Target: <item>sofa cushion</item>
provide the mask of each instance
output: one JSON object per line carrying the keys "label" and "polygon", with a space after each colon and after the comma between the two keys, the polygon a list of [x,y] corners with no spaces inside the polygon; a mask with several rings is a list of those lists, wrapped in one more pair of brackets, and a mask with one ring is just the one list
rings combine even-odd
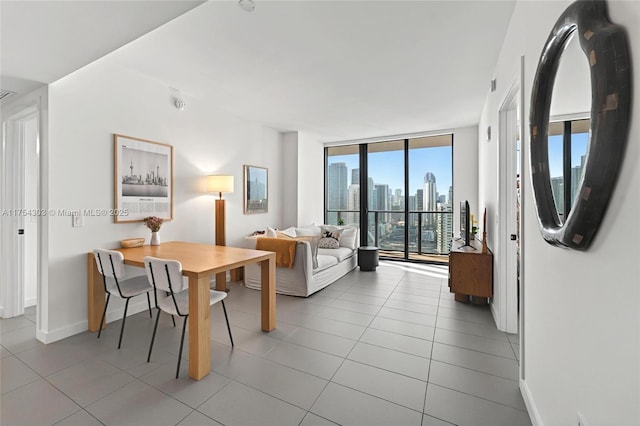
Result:
{"label": "sofa cushion", "polygon": [[[325,255],[318,254],[317,259],[318,263],[318,267],[312,271],[314,274],[321,271],[326,269],[334,265],[338,264],[338,260],[337,258],[333,256]],[[321,250],[320,248],[319,251]]]}
{"label": "sofa cushion", "polygon": [[337,261],[342,261],[350,257],[354,254],[354,250],[344,247],[340,247],[335,249],[331,249],[319,248],[318,251],[318,257],[323,256],[330,256],[336,258]]}
{"label": "sofa cushion", "polygon": [[316,236],[320,236],[320,231],[316,232],[315,230],[310,228],[303,227],[301,228],[295,228],[296,236],[300,237],[307,236],[311,237]]}

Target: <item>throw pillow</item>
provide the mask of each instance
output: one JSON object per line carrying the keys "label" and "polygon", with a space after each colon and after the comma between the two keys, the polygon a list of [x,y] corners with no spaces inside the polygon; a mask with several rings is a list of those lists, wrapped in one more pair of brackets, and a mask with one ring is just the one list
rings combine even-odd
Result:
{"label": "throw pillow", "polygon": [[267,226],[265,234],[266,237],[277,238],[277,234],[275,229],[268,226]]}
{"label": "throw pillow", "polygon": [[332,238],[338,241],[339,243],[343,230],[336,227],[323,227],[321,237],[324,238]]}
{"label": "throw pillow", "polygon": [[345,227],[342,232],[339,242],[340,247],[345,247],[354,250],[357,248],[357,228],[353,227]]}
{"label": "throw pillow", "polygon": [[289,228],[280,231],[280,233],[281,233],[288,236],[292,238],[294,238],[297,236],[296,231],[297,230],[293,227],[289,227]]}
{"label": "throw pillow", "polygon": [[334,249],[338,249],[339,247],[339,241],[336,239],[332,237],[322,237],[318,242],[318,248]]}

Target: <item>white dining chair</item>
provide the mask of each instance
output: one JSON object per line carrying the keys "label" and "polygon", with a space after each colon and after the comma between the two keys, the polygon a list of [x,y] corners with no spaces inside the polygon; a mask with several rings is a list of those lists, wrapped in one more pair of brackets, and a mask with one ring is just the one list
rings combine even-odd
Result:
{"label": "white dining chair", "polygon": [[98,270],[103,278],[104,289],[107,297],[97,337],[100,338],[107,310],[111,295],[113,294],[125,300],[125,305],[118,345],[119,350],[121,346],[129,302],[131,298],[146,293],[150,316],[152,319],[152,314],[149,294],[153,289],[144,275],[132,277],[127,279],[125,278],[124,257],[122,253],[114,250],[100,249],[95,249],[93,252]]}
{"label": "white dining chair", "polygon": [[[182,352],[187,321],[189,314],[189,300],[188,289],[183,280],[181,263],[176,260],[161,259],[148,256],[144,258],[144,262],[148,280],[153,287],[156,306],[158,310],[148,354],[147,362],[150,362],[151,355],[161,311],[163,311],[173,316],[176,315],[183,317],[183,325],[176,372],[176,379],[179,375]],[[209,302],[211,306],[221,301],[232,348],[234,344],[224,300],[227,296],[227,292],[209,290]],[[157,297],[160,290],[161,298]]]}

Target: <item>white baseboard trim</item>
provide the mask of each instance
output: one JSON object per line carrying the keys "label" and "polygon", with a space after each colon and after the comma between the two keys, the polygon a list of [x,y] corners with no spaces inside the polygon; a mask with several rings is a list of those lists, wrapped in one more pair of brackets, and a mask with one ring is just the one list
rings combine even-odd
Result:
{"label": "white baseboard trim", "polygon": [[74,335],[82,332],[87,330],[88,326],[88,320],[84,320],[77,323],[62,327],[52,331],[38,330],[36,332],[36,338],[40,341],[46,344],[52,343]]}
{"label": "white baseboard trim", "polygon": [[37,304],[37,298],[35,297],[34,298],[30,298],[26,299],[25,298],[24,305],[25,308],[33,306]]}
{"label": "white baseboard trim", "polygon": [[1,304],[0,307],[0,318],[4,318],[4,308]]}
{"label": "white baseboard trim", "polygon": [[[84,320],[73,324],[65,326],[52,331],[38,330],[36,332],[36,338],[40,341],[46,344],[55,342],[80,333],[84,332],[88,330],[88,320]],[[142,302],[130,303],[128,310],[128,317],[148,309],[147,300],[141,298]],[[106,320],[107,323],[120,320],[122,317],[124,307],[119,307],[118,309],[107,311]]]}
{"label": "white baseboard trim", "polygon": [[526,381],[520,379],[519,385],[523,399],[533,426],[545,426],[538,411],[535,402],[526,382]]}

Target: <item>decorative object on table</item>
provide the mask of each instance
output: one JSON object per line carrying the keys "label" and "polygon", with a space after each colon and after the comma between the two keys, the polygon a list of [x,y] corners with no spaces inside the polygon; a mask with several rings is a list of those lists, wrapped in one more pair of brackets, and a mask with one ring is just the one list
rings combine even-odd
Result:
{"label": "decorative object on table", "polygon": [[[549,244],[563,246],[579,250],[586,250],[597,232],[610,200],[625,154],[630,120],[631,96],[631,81],[629,45],[624,28],[609,22],[605,0],[573,2],[558,19],[544,46],[537,68],[531,95],[530,130],[531,134],[530,161],[532,185],[541,234]],[[548,129],[553,87],[562,52],[574,33],[578,38],[590,67],[591,85],[590,137],[583,172],[570,213],[562,223],[553,198],[549,165]]]}
{"label": "decorative object on table", "polygon": [[115,202],[114,221],[118,223],[142,221],[144,217],[150,214],[168,220],[173,219],[173,146],[137,138],[122,135],[114,134],[114,198]]}
{"label": "decorative object on table", "polygon": [[151,236],[150,245],[160,245],[159,231],[164,220],[155,216],[148,216],[143,219],[144,223],[152,232]]}
{"label": "decorative object on table", "polygon": [[215,244],[217,245],[226,246],[225,229],[225,201],[222,197],[222,193],[232,193],[234,189],[234,177],[226,175],[209,175],[207,178],[207,192],[218,193],[219,199],[215,200]]}
{"label": "decorative object on table", "polygon": [[475,240],[478,231],[477,220],[474,214],[470,214],[470,225],[471,229],[470,231],[472,235],[471,236],[471,240]]}
{"label": "decorative object on table", "polygon": [[120,241],[122,249],[123,248],[128,248],[139,247],[143,245],[145,241],[145,238],[131,238],[129,239],[125,239]]}
{"label": "decorative object on table", "polygon": [[244,165],[244,214],[267,213],[268,209],[268,172],[267,168],[248,165]]}

